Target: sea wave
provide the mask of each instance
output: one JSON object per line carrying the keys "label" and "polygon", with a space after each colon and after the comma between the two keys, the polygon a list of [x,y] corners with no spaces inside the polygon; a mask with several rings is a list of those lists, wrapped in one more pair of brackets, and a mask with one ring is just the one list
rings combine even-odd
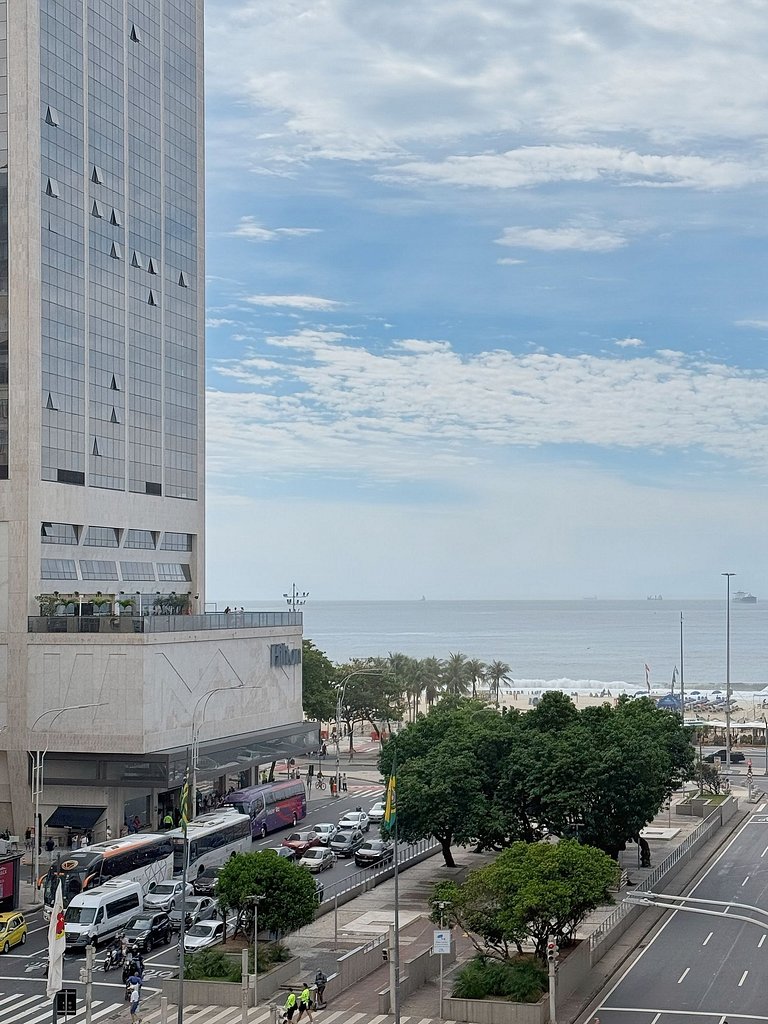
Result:
{"label": "sea wave", "polygon": [[[511,683],[501,687],[501,692],[506,693],[516,692],[531,695],[539,695],[547,690],[560,691],[573,695],[580,694],[598,696],[615,697],[622,694],[635,695],[648,695],[648,689],[635,683],[631,683],[621,680],[576,679],[564,677],[556,679],[517,678]],[[697,683],[685,688],[686,698],[699,695],[704,698],[716,697],[725,697],[725,687],[719,683],[705,684]],[[759,695],[768,698],[768,682],[759,682],[752,684],[739,684],[739,689],[731,687],[731,696],[737,699],[750,699]],[[651,685],[650,696],[659,697],[669,693],[672,687],[668,684],[663,686]],[[674,689],[679,693],[679,682]]]}

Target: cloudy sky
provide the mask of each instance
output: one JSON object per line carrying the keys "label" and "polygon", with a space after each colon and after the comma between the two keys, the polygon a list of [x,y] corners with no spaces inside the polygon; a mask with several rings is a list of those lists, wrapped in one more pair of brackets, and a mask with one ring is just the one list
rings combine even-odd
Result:
{"label": "cloudy sky", "polygon": [[295,582],[318,600],[376,598],[533,598],[721,596],[723,570],[736,571],[739,586],[768,597],[765,501],[768,478],[768,299],[766,257],[768,34],[764,0],[409,0],[207,0],[208,285],[208,599],[275,600]]}

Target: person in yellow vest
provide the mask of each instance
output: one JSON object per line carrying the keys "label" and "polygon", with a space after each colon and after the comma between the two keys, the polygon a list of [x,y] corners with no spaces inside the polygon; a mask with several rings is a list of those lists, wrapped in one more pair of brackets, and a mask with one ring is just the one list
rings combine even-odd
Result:
{"label": "person in yellow vest", "polygon": [[297,999],[295,994],[291,991],[288,996],[284,1005],[285,1016],[287,1021],[291,1022],[297,1005]]}
{"label": "person in yellow vest", "polygon": [[302,1017],[306,1013],[310,1023],[312,1022],[311,1003],[311,996],[308,982],[305,982],[304,986],[299,996],[299,1015],[297,1020],[297,1024],[301,1021]]}

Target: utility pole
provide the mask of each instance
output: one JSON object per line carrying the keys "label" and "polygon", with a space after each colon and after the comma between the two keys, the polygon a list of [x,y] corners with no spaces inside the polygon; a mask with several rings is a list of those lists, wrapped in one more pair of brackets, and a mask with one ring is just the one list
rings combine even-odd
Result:
{"label": "utility pole", "polygon": [[547,955],[549,990],[549,1024],[557,1024],[556,1015],[556,988],[559,951],[554,935],[549,934],[547,941]]}
{"label": "utility pole", "polygon": [[93,970],[95,958],[95,946],[90,942],[86,947],[85,966],[80,969],[80,980],[85,986],[85,1024],[92,1024],[92,1016]]}

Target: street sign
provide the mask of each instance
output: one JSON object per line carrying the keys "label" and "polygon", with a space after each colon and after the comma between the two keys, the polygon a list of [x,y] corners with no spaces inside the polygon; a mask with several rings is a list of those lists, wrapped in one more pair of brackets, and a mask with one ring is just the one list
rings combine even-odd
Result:
{"label": "street sign", "polygon": [[448,929],[435,929],[433,933],[433,946],[432,950],[433,954],[450,954],[451,950],[451,931]]}
{"label": "street sign", "polygon": [[67,988],[59,991],[56,996],[56,1006],[57,1012],[70,1015],[76,1013],[76,989]]}

